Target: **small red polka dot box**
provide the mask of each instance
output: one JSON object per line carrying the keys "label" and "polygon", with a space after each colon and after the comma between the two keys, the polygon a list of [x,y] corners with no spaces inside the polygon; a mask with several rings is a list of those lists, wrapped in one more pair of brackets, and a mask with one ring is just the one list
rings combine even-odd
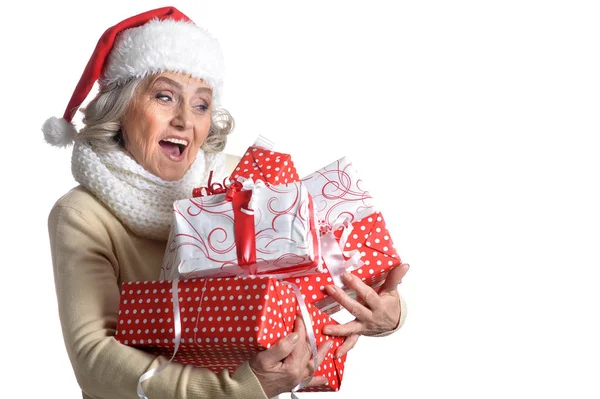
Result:
{"label": "small red polka dot box", "polygon": [[[177,288],[180,328],[180,343],[173,361],[210,369],[215,372],[226,369],[231,372],[259,351],[268,348],[293,330],[299,307],[294,292],[288,285],[273,278],[248,277],[244,278],[216,278],[177,280]],[[120,343],[170,358],[174,352],[176,331],[173,302],[173,282],[165,280],[125,282],[122,285],[117,329],[115,337]],[[320,333],[323,326],[337,323],[312,305],[307,304],[317,345],[321,345],[328,340],[333,340],[334,344],[326,358],[314,374],[328,378],[328,386],[306,388],[305,391],[338,391],[341,384],[346,356],[336,360],[333,356],[336,348],[343,342],[343,338],[327,336]]]}
{"label": "small red polka dot box", "polygon": [[[336,283],[342,287],[340,276],[345,270],[360,278],[371,287],[376,288],[382,285],[389,271],[400,264],[401,260],[394,245],[381,212],[376,211],[371,196],[364,186],[350,160],[344,157],[302,179],[302,182],[312,196],[318,219],[320,233],[321,253],[324,261],[326,274],[317,274],[284,279],[298,285],[307,302],[312,303],[326,313],[331,314],[341,310],[340,305],[322,291],[325,285]],[[345,291],[352,297],[356,299],[356,292],[344,286]]]}
{"label": "small red polka dot box", "polygon": [[291,157],[289,154],[275,152],[258,145],[250,146],[242,157],[230,177],[235,181],[238,177],[251,178],[255,181],[259,179],[269,184],[276,185],[299,181],[299,177]]}

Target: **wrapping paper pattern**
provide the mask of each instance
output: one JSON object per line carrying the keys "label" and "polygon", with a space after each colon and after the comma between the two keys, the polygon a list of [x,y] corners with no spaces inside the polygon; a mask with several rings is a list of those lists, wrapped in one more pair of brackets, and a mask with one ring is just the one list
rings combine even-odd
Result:
{"label": "wrapping paper pattern", "polygon": [[[233,373],[237,367],[259,351],[268,348],[293,330],[295,319],[299,313],[295,294],[286,286],[274,278],[208,278],[184,280],[179,281],[178,290],[181,324],[181,342],[174,361],[210,369],[215,372],[226,369]],[[174,320],[172,300],[171,282],[163,280],[126,282],[122,284],[119,314],[115,338],[123,344],[136,347],[145,351],[171,358],[175,345]],[[333,358],[334,351],[343,342],[342,338],[325,336],[320,332],[323,326],[337,323],[311,305],[307,305],[318,346],[329,340],[333,340],[334,344],[325,360],[315,372],[315,376],[327,376],[328,386],[305,389],[313,391],[325,391],[338,390],[343,376],[345,356],[337,360]]]}
{"label": "wrapping paper pattern", "polygon": [[371,195],[365,188],[354,167],[348,158],[344,157],[301,179],[313,198],[316,211],[325,232],[346,218],[351,222],[360,220],[376,211]]}
{"label": "wrapping paper pattern", "polygon": [[295,276],[318,272],[322,272],[320,255],[319,238],[312,200],[305,187],[299,182],[260,188],[251,195],[254,209],[254,236],[256,251],[256,264],[245,266],[238,265],[233,205],[226,198],[226,193],[182,200],[174,202],[174,220],[163,262],[160,278],[165,279],[206,277],[231,277],[240,275],[275,274],[282,276]]}

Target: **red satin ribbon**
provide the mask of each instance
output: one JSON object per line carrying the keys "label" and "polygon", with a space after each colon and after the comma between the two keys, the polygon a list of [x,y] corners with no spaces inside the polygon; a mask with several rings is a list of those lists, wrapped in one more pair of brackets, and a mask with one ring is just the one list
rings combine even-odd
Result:
{"label": "red satin ribbon", "polygon": [[213,171],[211,170],[209,174],[208,183],[206,187],[202,186],[193,189],[192,194],[193,197],[199,197],[211,195],[224,193],[228,191],[228,190],[231,185],[226,185],[229,178],[225,177],[222,184],[216,182],[212,182]]}
{"label": "red satin ribbon", "polygon": [[238,181],[231,181],[229,185],[226,184],[227,178],[223,179],[223,184],[216,182],[212,182],[213,171],[210,171],[207,187],[198,187],[193,190],[193,197],[201,197],[207,195],[221,194],[226,193],[225,200],[233,203],[232,204],[234,215],[234,229],[238,266],[247,266],[248,273],[253,275],[257,273],[256,262],[256,237],[254,221],[254,211],[247,208],[252,196],[252,190],[246,190],[242,191],[242,184]]}
{"label": "red satin ribbon", "polygon": [[252,195],[252,190],[239,191],[235,189],[228,191],[227,199],[231,198],[234,212],[234,227],[236,247],[238,262],[238,266],[250,266],[249,274],[256,274],[256,239],[254,213],[252,210],[248,210],[248,205]]}

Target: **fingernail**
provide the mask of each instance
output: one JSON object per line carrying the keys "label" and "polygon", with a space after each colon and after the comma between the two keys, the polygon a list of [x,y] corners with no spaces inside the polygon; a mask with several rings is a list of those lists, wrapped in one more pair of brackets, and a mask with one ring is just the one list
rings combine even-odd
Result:
{"label": "fingernail", "polygon": [[327,294],[332,295],[336,292],[335,287],[331,285],[328,285],[324,288],[327,293]]}
{"label": "fingernail", "polygon": [[352,281],[352,280],[354,276],[350,273],[346,272],[343,274],[343,278],[347,281]]}
{"label": "fingernail", "polygon": [[325,343],[325,344],[327,348],[328,352],[330,350],[333,345],[333,341],[330,341],[330,340]]}
{"label": "fingernail", "polygon": [[292,333],[288,335],[287,339],[288,339],[290,343],[295,344],[298,342],[299,338],[299,334],[297,333]]}
{"label": "fingernail", "polygon": [[408,264],[402,264],[401,266],[404,268],[402,274],[403,272],[403,275],[399,283],[402,283],[403,278],[405,277],[408,272],[410,265]]}
{"label": "fingernail", "polygon": [[327,378],[320,376],[319,377],[315,377],[315,378],[317,381],[315,382],[317,386],[318,385],[328,385],[328,381]]}

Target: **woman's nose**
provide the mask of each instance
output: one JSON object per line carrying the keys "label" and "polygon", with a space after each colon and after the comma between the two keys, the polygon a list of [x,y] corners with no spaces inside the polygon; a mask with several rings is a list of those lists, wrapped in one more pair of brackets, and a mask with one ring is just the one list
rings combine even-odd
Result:
{"label": "woman's nose", "polygon": [[171,125],[181,130],[188,130],[192,128],[193,124],[193,119],[190,110],[185,105],[181,105],[177,108],[176,112],[171,121]]}

